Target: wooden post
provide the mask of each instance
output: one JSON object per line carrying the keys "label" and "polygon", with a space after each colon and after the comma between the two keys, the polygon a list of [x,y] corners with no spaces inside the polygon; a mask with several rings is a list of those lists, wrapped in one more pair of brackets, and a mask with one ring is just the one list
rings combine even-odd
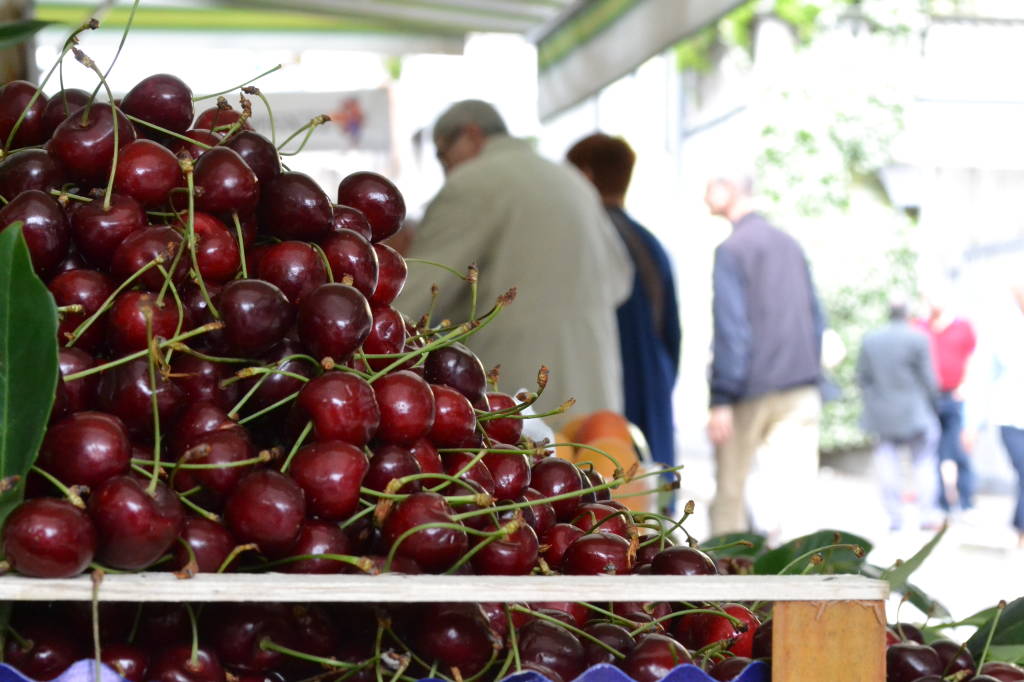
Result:
{"label": "wooden post", "polygon": [[883,601],[816,601],[790,602],[776,602],[774,609],[772,664],[772,682],[806,682],[813,680],[836,682],[884,682],[886,677],[885,664],[885,611]]}
{"label": "wooden post", "polygon": [[[23,44],[5,49],[0,49],[0,85],[14,79],[22,79],[27,77],[27,58],[28,52]],[[23,19],[25,12],[25,0],[0,0],[0,23]]]}

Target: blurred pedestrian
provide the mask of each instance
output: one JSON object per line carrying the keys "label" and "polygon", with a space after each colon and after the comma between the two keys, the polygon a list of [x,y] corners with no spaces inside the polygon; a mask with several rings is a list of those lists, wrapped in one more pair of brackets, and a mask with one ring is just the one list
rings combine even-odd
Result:
{"label": "blurred pedestrian", "polygon": [[681,336],[674,281],[669,257],[657,238],[624,211],[624,202],[635,161],[635,153],[623,139],[597,133],[580,140],[568,151],[567,158],[596,186],[609,217],[629,251],[635,271],[631,295],[617,310],[619,338],[624,380],[625,416],[643,432],[655,460],[670,467],[675,465],[672,392],[678,370]]}
{"label": "blurred pedestrian", "polygon": [[901,530],[904,494],[902,450],[909,449],[911,462],[913,491],[919,514],[918,521],[922,528],[936,528],[941,520],[938,505],[937,449],[940,433],[936,411],[938,392],[928,336],[909,321],[907,303],[895,300],[890,306],[889,323],[865,334],[857,364],[856,376],[863,398],[863,428],[878,440],[874,453],[876,473],[880,481],[884,506],[889,516],[891,530]]}
{"label": "blurred pedestrian", "polygon": [[949,308],[949,294],[945,287],[937,287],[925,292],[925,301],[928,308],[928,317],[915,322],[929,335],[932,357],[940,391],[937,406],[941,432],[938,448],[940,485],[939,502],[945,512],[967,511],[974,506],[974,474],[971,461],[962,445],[964,404],[960,392],[969,360],[976,347],[975,330],[969,321],[954,314]]}
{"label": "blurred pedestrian", "polygon": [[[539,366],[550,367],[550,380],[538,408],[553,407],[574,396],[577,414],[606,409],[623,412],[622,377],[615,310],[628,297],[633,276],[629,255],[601,205],[597,192],[576,169],[540,158],[528,141],[511,137],[501,116],[491,105],[474,99],[453,104],[435,123],[433,133],[438,158],[447,176],[443,187],[429,205],[408,252],[408,257],[444,264],[463,271],[473,263],[480,269],[476,299],[470,286],[429,265],[413,262],[398,307],[418,316],[433,306],[432,320],[465,321],[470,315],[474,299],[479,301],[478,315],[493,305],[498,296],[511,287],[518,287],[517,299],[493,322],[467,341],[487,368],[500,364],[501,385],[506,392],[534,388]],[[433,305],[431,287],[439,282],[440,291]]]}
{"label": "blurred pedestrian", "polygon": [[784,530],[806,525],[808,501],[817,475],[821,397],[819,389],[824,319],[804,252],[794,238],[773,226],[753,209],[750,177],[724,177],[710,181],[704,199],[712,215],[724,217],[734,225],[731,235],[716,248],[713,275],[714,336],[710,380],[709,438],[716,447],[716,493],[710,513],[713,534],[743,531],[750,527],[746,505],[749,475],[754,467],[757,485],[750,499],[767,499],[771,502],[751,505],[754,525],[774,539]]}

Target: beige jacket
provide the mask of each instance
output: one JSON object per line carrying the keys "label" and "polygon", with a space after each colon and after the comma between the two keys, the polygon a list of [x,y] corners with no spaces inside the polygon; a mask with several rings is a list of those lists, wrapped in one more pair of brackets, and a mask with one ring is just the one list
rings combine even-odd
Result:
{"label": "beige jacket", "polygon": [[[491,308],[499,294],[514,286],[519,291],[515,302],[468,342],[487,368],[501,364],[501,390],[511,393],[520,388],[536,389],[536,375],[541,364],[550,368],[550,382],[538,407],[552,408],[571,396],[577,400],[573,415],[605,408],[623,412],[622,377],[616,314],[617,306],[628,297],[632,283],[632,264],[625,248],[608,219],[595,190],[577,170],[542,159],[526,141],[504,136],[493,136],[479,156],[456,167],[425,213],[408,256],[443,263],[463,273],[474,262],[479,268],[478,315]],[[408,280],[396,307],[417,319],[429,307],[432,282],[442,288],[432,321],[448,318],[454,323],[465,321],[470,313],[469,285],[438,268],[411,262]]]}

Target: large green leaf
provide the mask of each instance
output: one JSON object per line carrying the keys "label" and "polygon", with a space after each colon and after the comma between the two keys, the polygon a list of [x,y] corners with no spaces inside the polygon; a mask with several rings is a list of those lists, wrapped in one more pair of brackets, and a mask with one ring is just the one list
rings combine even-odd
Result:
{"label": "large green leaf", "polygon": [[[764,549],[765,537],[761,535],[750,533],[731,533],[713,537],[701,543],[701,549],[711,553],[718,558],[725,558],[741,556],[754,558]],[[748,542],[750,546],[733,543]]]}
{"label": "large green leaf", "polygon": [[1024,644],[1016,645],[992,645],[989,650],[989,654],[987,660],[994,661],[1009,662],[1019,664],[1024,664]]}
{"label": "large green leaf", "polygon": [[945,525],[938,533],[909,559],[883,572],[881,578],[889,582],[892,591],[902,592],[908,581],[910,575],[917,570],[934,549],[946,532],[947,527]]}
{"label": "large green leaf", "polygon": [[822,530],[793,540],[777,548],[766,553],[757,559],[754,566],[754,574],[775,575],[786,569],[786,573],[798,573],[804,569],[805,563],[785,569],[797,558],[816,549],[836,544],[844,544],[857,545],[863,549],[863,555],[858,558],[852,551],[844,549],[827,550],[823,551],[824,563],[815,569],[815,573],[857,573],[863,563],[863,556],[870,552],[873,546],[869,541],[862,537],[847,532],[831,530]]}
{"label": "large green leaf", "polygon": [[44,284],[35,274],[19,223],[15,223],[0,230],[0,479],[7,480],[14,476],[19,477],[19,483],[0,495],[0,525],[10,511],[22,499],[24,478],[35,459],[42,440],[54,398],[58,374],[57,319],[55,304]]}
{"label": "large green leaf", "polygon": [[38,31],[55,22],[36,20],[24,20],[0,23],[0,49],[17,45],[29,39],[37,33]]}
{"label": "large green leaf", "polygon": [[[894,592],[904,594],[909,602],[923,613],[928,615],[930,619],[937,619],[949,622],[951,615],[945,606],[916,586],[910,583],[906,583],[899,589],[893,589]],[[860,569],[860,574],[873,579],[884,579],[885,569],[869,563],[864,563]],[[935,633],[944,628],[957,627],[955,623],[945,622],[924,629],[931,633]],[[980,617],[978,613],[971,617],[976,620]]]}
{"label": "large green leaf", "polygon": [[[1006,606],[999,618],[992,640],[992,645],[1006,646],[1007,647],[1024,645],[1024,598],[1018,598]],[[993,624],[996,613],[991,618],[979,627],[977,631],[967,642],[967,647],[975,657],[979,657]]]}

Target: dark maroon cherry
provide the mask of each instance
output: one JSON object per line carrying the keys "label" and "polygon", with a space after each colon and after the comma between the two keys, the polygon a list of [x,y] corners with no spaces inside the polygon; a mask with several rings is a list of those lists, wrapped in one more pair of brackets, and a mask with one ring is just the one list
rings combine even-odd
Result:
{"label": "dark maroon cherry", "polygon": [[147,675],[148,682],[225,682],[225,672],[218,658],[211,648],[201,646],[197,649],[195,660],[193,661],[191,644],[178,644],[171,646],[161,642]]}
{"label": "dark maroon cherry", "polygon": [[407,279],[407,266],[403,257],[394,249],[387,245],[378,243],[373,245],[378,261],[378,275],[377,284],[370,299],[371,306],[390,305],[401,292]]}
{"label": "dark maroon cherry", "polygon": [[474,434],[476,425],[476,416],[472,406],[466,398],[459,392],[446,386],[430,384],[430,388],[434,396],[435,408],[434,423],[428,435],[429,439],[438,447],[464,447]]}
{"label": "dark maroon cherry", "polygon": [[[537,563],[539,546],[536,534],[530,526],[524,524],[506,536],[489,543],[472,558],[473,567],[477,574],[496,575],[529,575]],[[485,531],[495,532],[496,528],[493,524],[484,528]]]}
{"label": "dark maroon cherry", "polygon": [[672,546],[661,551],[651,560],[652,573],[659,575],[717,575],[717,569],[712,559],[699,550],[685,546]]}
{"label": "dark maroon cherry", "polygon": [[[207,109],[202,112],[197,116],[193,127],[198,129],[217,130],[221,132],[225,132],[237,122],[241,117],[241,113],[229,107],[223,108],[219,106],[215,106]],[[251,131],[253,127],[246,120],[239,129]]]}
{"label": "dark maroon cherry", "polygon": [[[518,443],[522,433],[523,420],[506,417],[493,419],[482,422],[486,432],[491,439],[504,443],[513,444]],[[513,397],[505,393],[491,392],[486,395],[488,412],[507,412],[518,404]]]}
{"label": "dark maroon cherry", "polygon": [[371,386],[364,380],[354,375],[340,372],[329,372],[307,383],[298,396],[298,404],[303,412],[313,423],[313,432],[316,440],[340,440],[359,447],[365,445],[377,431],[380,420],[380,412]]}
{"label": "dark maroon cherry", "polygon": [[424,367],[424,377],[431,383],[449,386],[460,392],[478,409],[487,409],[486,386],[486,375],[482,364],[477,356],[465,346],[457,342],[447,346],[431,351],[427,356]]}
{"label": "dark maroon cherry", "polygon": [[736,679],[746,668],[751,663],[751,659],[744,657],[735,656],[723,659],[714,664],[707,670],[710,677],[721,682],[727,682]]}
{"label": "dark maroon cherry", "polygon": [[233,376],[233,366],[226,363],[212,361],[187,353],[179,353],[173,356],[170,376],[175,384],[184,392],[186,400],[192,405],[198,403],[209,402],[224,410],[230,409],[240,397],[237,382],[222,387],[220,383]]}
{"label": "dark maroon cherry", "polygon": [[[37,89],[36,85],[24,80],[13,80],[0,87],[0,147],[7,149],[15,149],[40,144],[46,140],[46,132],[43,122],[44,114],[48,101],[46,96],[41,93],[33,100]],[[20,117],[21,121],[10,145],[6,143]]]}
{"label": "dark maroon cherry", "polygon": [[[588,624],[584,629],[586,632],[626,656],[636,644],[632,635],[623,626],[607,622],[596,622]],[[616,664],[617,658],[606,649],[589,640],[581,640],[586,654],[588,667],[602,663]]]}
{"label": "dark maroon cherry", "polygon": [[298,451],[288,472],[305,493],[309,512],[326,521],[338,521],[349,517],[358,507],[360,488],[368,468],[368,462],[364,453],[357,447],[340,441],[324,441],[305,446]]}
{"label": "dark maroon cherry", "polygon": [[[535,530],[539,538],[545,538],[548,532],[556,523],[555,514],[552,506],[546,502],[540,502],[521,509],[524,520]],[[528,487],[513,501],[520,502],[530,501],[535,502],[545,497],[533,488]],[[509,520],[505,518],[501,520]]]}
{"label": "dark maroon cherry", "polygon": [[977,667],[973,657],[966,647],[951,640],[942,639],[934,641],[930,645],[938,655],[942,666],[941,675],[947,675],[965,670],[976,671]]}
{"label": "dark maroon cherry", "polygon": [[285,241],[268,247],[261,255],[256,271],[261,278],[277,286],[292,303],[299,303],[303,296],[328,281],[324,261],[314,247],[307,243],[298,241]]}
{"label": "dark maroon cherry", "polygon": [[942,674],[942,663],[936,651],[930,647],[914,642],[901,642],[888,647],[886,654],[886,668],[887,682],[912,682],[923,676],[930,674]]}
{"label": "dark maroon cherry", "polygon": [[31,646],[25,647],[14,637],[7,637],[4,649],[4,662],[18,670],[30,679],[42,682],[54,679],[62,673],[74,662],[87,655],[86,649],[79,641],[61,628],[48,624],[29,623],[18,628],[19,633],[24,641]]}
{"label": "dark maroon cherry", "polygon": [[205,282],[212,282],[222,284],[235,277],[241,266],[240,253],[236,239],[224,224],[212,215],[196,212],[193,222],[193,228],[197,238],[196,258],[200,272]]}
{"label": "dark maroon cherry", "polygon": [[[186,519],[180,537],[191,549],[196,562],[195,568],[200,572],[213,573],[217,572],[237,544],[227,529],[219,523],[201,517],[191,517]],[[174,560],[171,567],[176,570],[185,567],[191,556],[179,542],[174,549]]]}
{"label": "dark maroon cherry", "polygon": [[158,483],[152,495],[148,490],[147,482],[128,475],[123,475],[108,479],[93,490],[88,503],[89,514],[95,524],[99,540],[98,560],[111,567],[128,570],[137,570],[148,567],[169,549],[180,532],[184,521],[183,509],[176,495],[162,483]]}
{"label": "dark maroon cherry", "polygon": [[[370,460],[368,469],[363,484],[366,488],[383,492],[392,480],[422,473],[416,458],[406,449],[397,445],[385,444],[376,447]],[[419,491],[422,486],[422,482],[417,480],[407,483],[396,491],[389,491],[403,494]]]}
{"label": "dark maroon cherry", "polygon": [[[492,496],[495,494],[495,484],[492,474],[485,464],[474,455],[466,452],[444,453],[442,459],[446,474],[474,483],[483,491]],[[444,492],[448,494],[472,494],[472,490],[465,486],[452,483],[445,487]]]}
{"label": "dark maroon cherry", "polygon": [[338,203],[360,210],[366,216],[371,228],[374,242],[383,241],[400,230],[404,220],[406,211],[403,197],[395,185],[386,178],[378,174],[370,172],[357,172],[348,176],[341,181],[338,188]]}
{"label": "dark maroon cherry", "polygon": [[[208,432],[197,437],[190,442],[189,447],[191,455],[187,463],[196,464],[232,464],[255,458],[257,452],[242,429],[228,429]],[[209,469],[179,470],[176,477],[182,479],[181,486],[188,489],[197,483],[217,496],[223,497],[229,495],[241,479],[256,466],[251,464],[242,466],[227,466]]]}
{"label": "dark maroon cherry", "polygon": [[[118,366],[103,373],[98,390],[101,409],[117,416],[123,421],[130,434],[147,437],[154,431],[151,380],[147,358],[139,358],[128,363]],[[179,387],[157,370],[155,378],[157,406],[162,429],[168,429],[184,405],[184,395]]]}
{"label": "dark maroon cherry", "polygon": [[598,503],[589,503],[580,506],[572,523],[586,532],[595,532],[612,533],[627,539],[631,536],[632,524],[628,519],[628,515],[613,507]]}
{"label": "dark maroon cherry", "polygon": [[338,204],[332,204],[332,212],[331,231],[339,231],[345,229],[351,230],[361,235],[368,241],[372,239],[372,232],[368,221],[363,213],[357,209],[351,207]]}
{"label": "dark maroon cherry", "polygon": [[557,523],[550,528],[545,535],[541,537],[546,548],[543,553],[543,557],[550,567],[558,568],[562,565],[566,551],[571,544],[584,535],[583,531],[575,526],[565,523]]}
{"label": "dark maroon cherry", "polygon": [[[297,540],[288,552],[288,557],[328,555],[349,555],[351,544],[346,534],[334,523],[307,520],[303,523]],[[278,570],[289,573],[334,574],[348,571],[350,564],[331,558],[308,558],[283,564]]]}
{"label": "dark maroon cherry", "polygon": [[189,614],[184,604],[180,603],[146,603],[141,606],[137,631],[135,641],[141,645],[148,648],[167,647],[170,642],[188,642],[191,637],[191,626]]}
{"label": "dark maroon cherry", "polygon": [[131,682],[143,682],[147,680],[146,674],[149,666],[149,654],[143,649],[130,643],[116,642],[103,645],[101,655],[102,662],[109,666],[122,677]]}
{"label": "dark maroon cherry", "polygon": [[[111,274],[123,281],[147,265],[158,257],[162,258],[162,266],[164,270],[171,273],[173,282],[180,285],[187,274],[190,265],[189,258],[184,253],[178,261],[176,269],[172,270],[175,255],[179,249],[185,248],[180,234],[169,226],[154,226],[133,232],[123,239],[114,252],[110,268]],[[165,279],[159,268],[152,266],[138,278],[147,289],[158,292],[163,286]]]}
{"label": "dark maroon cherry", "polygon": [[127,145],[121,150],[115,175],[115,188],[118,192],[130,196],[141,204],[148,207],[159,206],[166,203],[172,189],[184,186],[185,182],[177,158],[165,147],[149,139],[139,139]]}
{"label": "dark maroon cherry", "polygon": [[414,647],[427,660],[438,661],[445,670],[458,669],[460,674],[468,677],[479,673],[489,662],[500,645],[496,635],[491,631],[486,618],[476,604],[446,604],[427,607],[415,624]]}
{"label": "dark maroon cherry", "polygon": [[260,221],[266,231],[283,240],[295,240],[316,241],[327,233],[330,227],[332,216],[331,201],[311,177],[302,173],[290,171],[279,174],[261,187]]}
{"label": "dark maroon cherry", "polygon": [[678,665],[693,662],[689,652],[674,640],[664,635],[656,634],[649,634],[640,638],[636,645],[621,664],[624,672],[639,682],[655,682],[661,679]]}
{"label": "dark maroon cherry", "polygon": [[[554,457],[547,457],[534,464],[532,468],[531,481],[531,486],[546,497],[560,495],[581,490],[583,486],[583,482],[579,469],[566,460]],[[567,499],[559,500],[551,503],[555,511],[558,521],[563,522],[568,521],[575,517],[580,501],[576,496]]]}
{"label": "dark maroon cherry", "polygon": [[[58,306],[80,305],[84,308],[82,313],[62,313],[58,329],[58,341],[62,345],[67,343],[71,334],[90,316],[99,310],[115,289],[117,285],[106,275],[95,270],[75,269],[60,274],[50,281],[48,286]],[[105,338],[105,315],[99,317],[76,341],[75,346],[92,352],[100,348]]]}
{"label": "dark maroon cherry", "polygon": [[340,230],[328,234],[320,243],[332,272],[335,282],[341,282],[347,276],[352,278],[352,285],[366,297],[370,297],[376,287],[379,275],[379,265],[376,252],[368,241],[356,232],[349,230]]}
{"label": "dark maroon cherry", "polygon": [[[306,383],[292,375],[299,375],[312,379],[314,375],[314,367],[308,360],[294,357],[305,352],[298,343],[287,338],[260,359],[259,364],[268,365],[276,363],[276,368],[282,372],[262,375],[262,380],[248,404],[256,409],[270,406],[301,390]],[[260,380],[260,376],[241,382],[242,390],[247,391]]]}
{"label": "dark maroon cherry", "polygon": [[297,321],[299,337],[316,359],[331,357],[335,362],[345,362],[360,347],[370,333],[372,322],[372,315],[365,297],[354,288],[343,284],[334,283],[321,285],[306,295],[300,303]]}
{"label": "dark maroon cherry", "polygon": [[67,257],[70,244],[68,221],[62,208],[51,196],[39,190],[27,190],[12,198],[0,211],[0,231],[6,229],[13,223],[19,220],[22,224],[22,231],[35,271],[43,277],[56,270],[61,263]]}
{"label": "dark maroon cherry", "polygon": [[177,460],[199,437],[212,432],[231,431],[244,435],[243,428],[230,419],[223,408],[210,402],[200,401],[189,403],[181,413],[170,435],[171,455]]}
{"label": "dark maroon cherry", "polygon": [[[491,452],[484,455],[483,462],[491,473],[494,482],[495,498],[500,501],[511,500],[520,496],[531,483],[531,470],[528,458],[525,454],[514,452]],[[497,448],[504,447],[499,442],[493,446]]]}
{"label": "dark maroon cherry", "polygon": [[79,109],[90,101],[90,94],[82,89],[74,88],[69,88],[60,91],[51,97],[47,103],[43,113],[43,121],[44,139],[49,138],[58,126],[62,123],[75,111]]}
{"label": "dark maroon cherry", "polygon": [[566,682],[571,682],[586,669],[586,653],[578,638],[567,630],[552,623],[538,619],[530,622],[519,629],[518,639],[520,658],[524,666],[536,666],[545,667],[557,674]]}
{"label": "dark maroon cherry", "polygon": [[45,149],[29,148],[12,153],[0,162],[0,195],[9,201],[25,190],[33,189],[48,193],[52,189],[61,187],[65,180],[63,167]]}
{"label": "dark maroon cherry", "polygon": [[[406,332],[404,320],[401,313],[390,306],[380,306],[372,308],[372,314],[373,320],[371,330],[363,344],[363,352],[370,355],[381,354],[397,354],[402,352],[405,346]],[[370,358],[366,360],[373,371],[381,371],[388,367],[394,362],[395,358]],[[423,387],[426,391],[426,382]]]}
{"label": "dark maroon cherry", "polygon": [[[146,217],[142,207],[131,195],[114,193],[111,197],[109,209],[104,209],[102,200],[97,199],[87,204],[77,205],[70,215],[70,228],[77,250],[91,263],[100,268],[109,268],[116,249],[128,236],[147,227]],[[164,268],[170,270],[169,261]]]}
{"label": "dark maroon cherry", "polygon": [[[63,164],[70,177],[92,186],[102,186],[109,175],[114,154],[114,120],[110,105],[95,103],[76,110],[62,123],[55,130],[47,145],[48,151]],[[135,128],[122,112],[118,110],[117,117],[118,139],[117,144],[120,149],[137,138]]]}
{"label": "dark maroon cherry", "polygon": [[920,644],[925,644],[924,635],[918,627],[908,623],[898,623],[890,626],[896,635],[898,641],[909,641],[916,642]]}
{"label": "dark maroon cherry", "polygon": [[772,654],[772,642],[773,620],[766,620],[756,631],[753,639],[752,650],[752,657],[756,659],[763,659],[770,658]]}
{"label": "dark maroon cherry", "polygon": [[225,519],[234,536],[243,542],[255,542],[264,553],[280,553],[286,551],[297,539],[306,509],[303,491],[295,481],[275,471],[262,470],[249,473],[236,485],[225,506]]}
{"label": "dark maroon cherry", "polygon": [[17,572],[27,576],[45,578],[63,578],[77,575],[86,569],[93,558],[97,542],[96,532],[87,515],[66,501],[50,498],[36,498],[24,502],[14,509],[6,520],[3,529],[3,547],[6,559]]}
{"label": "dark maroon cherry", "polygon": [[187,331],[190,327],[186,317],[180,313],[168,295],[162,303],[157,303],[157,294],[147,292],[127,291],[118,296],[106,320],[108,343],[112,351],[120,355],[124,355],[147,348],[151,339],[159,338],[170,339],[179,331]]}
{"label": "dark maroon cherry", "polygon": [[417,460],[423,473],[430,473],[435,474],[444,473],[443,463],[435,446],[426,438],[421,438],[408,446],[409,451]]}
{"label": "dark maroon cherry", "polygon": [[187,142],[183,140],[175,139],[171,146],[171,151],[177,155],[183,152],[187,153],[194,160],[198,159],[206,150],[217,145],[223,137],[219,134],[205,129],[189,129],[183,135],[194,142]]}
{"label": "dark maroon cherry", "polygon": [[[405,535],[409,531],[426,524],[446,523],[451,525],[453,512],[442,496],[435,493],[422,492],[414,493],[396,504],[386,519],[383,528],[385,541],[392,546],[398,544],[396,554],[412,559],[427,572],[437,573],[447,570],[468,550],[468,539],[465,531],[446,527],[429,527],[420,529]],[[399,543],[399,538],[404,535],[403,539]]]}
{"label": "dark maroon cherry", "polygon": [[204,630],[210,633],[210,641],[225,665],[249,671],[265,671],[280,666],[285,660],[283,654],[260,647],[265,638],[280,644],[290,644],[287,611],[280,605],[243,604],[211,613]]}
{"label": "dark maroon cherry", "polygon": [[72,414],[48,428],[39,455],[39,465],[54,475],[67,485],[84,485],[92,488],[113,476],[126,473],[130,467],[131,447],[127,431],[121,420],[112,415],[99,412],[85,411]]}
{"label": "dark maroon cherry", "polygon": [[261,280],[248,279],[229,282],[220,292],[215,303],[225,324],[224,338],[232,352],[249,357],[257,356],[268,351],[283,338],[292,321],[294,311],[284,294],[274,285]]}
{"label": "dark maroon cherry", "polygon": [[255,209],[259,201],[260,189],[257,177],[237,152],[226,147],[218,146],[206,151],[196,160],[194,168],[194,180],[197,196],[194,204],[198,210],[213,213],[227,213],[236,212],[240,214]]}
{"label": "dark maroon cherry", "polygon": [[629,542],[620,536],[607,533],[594,533],[581,536],[569,545],[563,557],[562,569],[566,574],[585,575],[610,574],[628,574],[633,566]]}
{"label": "dark maroon cherry", "polygon": [[419,376],[411,372],[403,370],[387,374],[379,379],[372,385],[380,411],[380,425],[375,437],[380,441],[405,445],[411,445],[429,433],[434,421],[434,396],[428,384]]}
{"label": "dark maroon cherry", "polygon": [[257,176],[261,186],[265,186],[282,173],[280,159],[276,147],[265,137],[255,132],[248,130],[244,130],[232,136],[231,140],[225,145],[237,152]]}
{"label": "dark maroon cherry", "polygon": [[980,680],[986,675],[1002,682],[1018,682],[1024,679],[1024,669],[1012,663],[1006,662],[997,662],[993,661],[984,664],[980,671],[981,674],[971,679]]}
{"label": "dark maroon cherry", "polygon": [[[121,107],[124,112],[147,122],[176,133],[183,133],[188,129],[193,117],[193,93],[185,82],[171,74],[155,74],[145,78],[134,86],[124,97],[121,102]],[[140,126],[143,131],[153,131],[145,126]]]}
{"label": "dark maroon cherry", "polygon": [[[66,400],[66,409],[69,414],[91,409],[96,400],[99,376],[94,374],[71,381],[63,380],[64,393]],[[59,357],[60,372],[63,377],[92,368],[97,364],[96,360],[88,353],[78,348],[60,348],[58,353]]]}

